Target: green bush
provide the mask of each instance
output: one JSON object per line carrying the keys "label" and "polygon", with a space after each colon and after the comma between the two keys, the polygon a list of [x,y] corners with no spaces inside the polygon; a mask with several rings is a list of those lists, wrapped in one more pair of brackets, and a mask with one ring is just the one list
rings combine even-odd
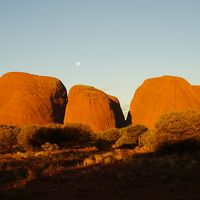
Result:
{"label": "green bush", "polygon": [[120,134],[121,136],[116,142],[113,146],[113,148],[129,147],[133,148],[137,146],[138,146],[139,141],[139,137],[140,135],[148,130],[145,126],[139,125],[134,126],[130,125],[130,126],[120,129]]}
{"label": "green bush", "polygon": [[152,151],[167,152],[173,151],[179,152],[183,152],[187,149],[188,151],[196,149],[200,147],[200,114],[196,112],[193,112],[189,111],[187,112],[176,112],[168,113],[160,117],[160,119],[155,123],[156,130],[146,132],[140,136],[139,143],[140,146],[145,146],[149,147]]}
{"label": "green bush", "polygon": [[0,150],[7,150],[5,151],[10,150],[12,150],[17,144],[17,135],[20,131],[20,128],[13,126],[1,125],[0,128]]}

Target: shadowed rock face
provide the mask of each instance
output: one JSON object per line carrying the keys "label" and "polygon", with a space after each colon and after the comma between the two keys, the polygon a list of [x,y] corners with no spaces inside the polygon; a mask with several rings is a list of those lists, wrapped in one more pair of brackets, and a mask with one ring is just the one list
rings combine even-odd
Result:
{"label": "shadowed rock face", "polygon": [[118,99],[114,97],[110,96],[99,90],[93,87],[80,85],[76,85],[71,88],[69,92],[68,99],[68,103],[66,109],[65,118],[64,123],[80,123],[89,125],[94,131],[100,131],[116,127],[122,127],[124,123],[124,118]]}
{"label": "shadowed rock face", "polygon": [[119,98],[113,97],[115,96],[108,95],[108,96],[110,100],[110,105],[112,110],[113,110],[115,118],[116,126],[118,128],[120,128],[124,126],[125,125],[125,121],[123,113],[121,108],[120,103],[118,99]]}
{"label": "shadowed rock face", "polygon": [[[200,96],[200,88],[194,89],[187,81],[182,78],[170,76],[162,76],[164,77],[153,78],[146,80],[136,91],[134,95],[133,99],[131,103],[129,115],[127,121],[132,122],[132,124],[143,124],[149,128],[153,128],[156,121],[161,115],[168,112],[177,111],[184,111],[191,110],[200,111],[200,98],[197,96]],[[199,95],[197,94],[197,90],[199,91]]]}
{"label": "shadowed rock face", "polygon": [[40,124],[59,123],[63,123],[64,116],[67,99],[67,92],[63,84],[58,79],[50,77],[41,76],[33,75],[25,73],[17,72],[12,72],[4,75],[0,78],[0,124],[14,124],[18,125],[31,124]]}

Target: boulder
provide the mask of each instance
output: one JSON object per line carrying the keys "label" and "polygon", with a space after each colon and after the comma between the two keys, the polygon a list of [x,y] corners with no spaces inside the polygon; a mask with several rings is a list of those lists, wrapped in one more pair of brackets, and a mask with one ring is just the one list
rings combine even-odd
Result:
{"label": "boulder", "polygon": [[[179,77],[171,76],[161,76],[163,77],[152,78],[144,81],[144,82],[136,91],[132,100],[128,117],[127,121],[132,123],[133,125],[140,124],[147,126],[149,128],[154,128],[154,124],[161,115],[168,112],[177,111],[185,111],[189,110],[200,111],[200,99],[196,89],[192,86],[184,79]],[[200,89],[199,92],[200,95]]]}
{"label": "boulder", "polygon": [[66,104],[67,102],[67,92],[64,86],[61,81],[53,77],[39,76],[26,73],[16,72],[10,72],[0,77],[0,124],[19,125],[38,124],[63,123]]}
{"label": "boulder", "polygon": [[118,99],[114,97],[108,95],[102,91],[90,86],[76,85],[71,88],[69,92],[68,99],[68,103],[66,107],[65,118],[64,123],[77,123],[86,124],[90,126],[94,131],[100,131],[112,128],[118,127],[122,127],[124,123],[124,118]]}

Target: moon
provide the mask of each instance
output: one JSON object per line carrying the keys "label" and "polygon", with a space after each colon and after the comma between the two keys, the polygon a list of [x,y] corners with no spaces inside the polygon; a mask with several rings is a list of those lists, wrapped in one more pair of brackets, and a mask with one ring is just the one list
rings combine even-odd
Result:
{"label": "moon", "polygon": [[77,67],[80,66],[80,62],[76,62],[76,65]]}

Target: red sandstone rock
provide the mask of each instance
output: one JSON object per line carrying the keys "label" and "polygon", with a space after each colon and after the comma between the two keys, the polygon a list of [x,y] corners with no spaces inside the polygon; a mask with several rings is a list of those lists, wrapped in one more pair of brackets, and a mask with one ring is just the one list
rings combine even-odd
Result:
{"label": "red sandstone rock", "polygon": [[[194,89],[187,81],[182,78],[170,76],[162,76],[164,77],[153,78],[146,80],[136,91],[134,95],[133,99],[131,103],[129,117],[128,121],[132,121],[132,124],[136,125],[137,124],[141,124],[146,126],[149,128],[153,128],[156,121],[161,115],[168,112],[177,111],[184,111],[191,110],[200,111],[200,90],[199,88]],[[199,91],[199,95],[198,96],[197,91]]]}
{"label": "red sandstone rock", "polygon": [[109,95],[108,96],[111,102],[110,104],[112,109],[114,113],[116,123],[116,127],[119,128],[123,127],[125,125],[125,121],[123,113],[121,108],[120,103],[117,97],[116,97]]}
{"label": "red sandstone rock", "polygon": [[76,85],[71,88],[69,92],[68,99],[68,103],[66,109],[65,118],[64,123],[80,123],[89,125],[94,131],[100,131],[111,128],[117,127],[121,127],[124,122],[124,118],[120,106],[118,99],[114,97],[109,96],[103,92],[93,87],[80,85]]}
{"label": "red sandstone rock", "polygon": [[198,85],[192,85],[193,88],[199,97],[200,100],[200,86]]}
{"label": "red sandstone rock", "polygon": [[4,75],[0,78],[0,124],[14,124],[18,125],[31,124],[38,124],[59,123],[63,122],[66,104],[67,98],[67,92],[63,84],[58,79],[50,77],[41,76],[33,75],[25,73],[17,72],[12,72]]}

